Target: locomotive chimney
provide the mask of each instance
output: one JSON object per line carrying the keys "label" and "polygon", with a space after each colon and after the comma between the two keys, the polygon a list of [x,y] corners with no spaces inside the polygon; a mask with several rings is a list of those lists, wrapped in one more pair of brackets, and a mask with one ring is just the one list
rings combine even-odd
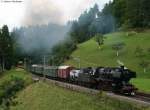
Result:
{"label": "locomotive chimney", "polygon": [[123,69],[124,71],[124,66],[120,66],[122,70]]}

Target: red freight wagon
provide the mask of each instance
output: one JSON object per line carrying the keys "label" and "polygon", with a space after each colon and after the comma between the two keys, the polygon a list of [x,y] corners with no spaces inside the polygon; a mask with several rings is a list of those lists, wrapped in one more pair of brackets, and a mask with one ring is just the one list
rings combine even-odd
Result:
{"label": "red freight wagon", "polygon": [[58,69],[58,77],[62,79],[68,79],[70,74],[70,71],[74,68],[70,66],[59,66]]}

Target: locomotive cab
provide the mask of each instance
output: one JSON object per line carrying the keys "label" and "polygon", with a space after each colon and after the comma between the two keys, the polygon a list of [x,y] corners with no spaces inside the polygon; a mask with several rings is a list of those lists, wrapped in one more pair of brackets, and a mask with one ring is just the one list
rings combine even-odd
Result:
{"label": "locomotive cab", "polygon": [[135,95],[137,88],[135,88],[132,84],[131,85],[129,81],[133,78],[136,78],[136,72],[132,71],[128,69],[123,66],[121,66],[120,69],[121,73],[120,80],[121,81],[120,84],[121,85],[120,88],[120,93],[129,95],[133,95],[131,96]]}
{"label": "locomotive cab", "polygon": [[105,90],[110,90],[116,93],[127,94],[134,95],[136,90],[137,90],[133,85],[129,83],[129,82],[131,78],[135,78],[136,77],[136,73],[128,69],[127,69],[123,66],[119,67],[115,67],[115,68],[106,67],[108,68],[101,67],[97,68],[94,75],[98,85],[98,88]]}

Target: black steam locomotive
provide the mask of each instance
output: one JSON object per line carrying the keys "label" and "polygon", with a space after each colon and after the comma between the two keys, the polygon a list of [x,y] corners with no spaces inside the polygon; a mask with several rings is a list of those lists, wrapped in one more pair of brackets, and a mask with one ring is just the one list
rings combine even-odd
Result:
{"label": "black steam locomotive", "polygon": [[109,91],[114,91],[112,92],[124,94],[134,95],[137,89],[131,84],[129,82],[131,78],[135,78],[136,77],[136,73],[126,68],[123,67],[125,66],[117,67],[100,67],[94,68],[90,67],[81,69],[75,69],[74,67],[66,66],[52,67],[54,66],[47,66],[45,67],[41,65],[32,65],[31,69],[31,73],[32,72],[39,75],[43,75],[47,77],[52,78],[57,80],[66,81],[70,83],[74,83],[79,85],[86,86],[97,89]]}

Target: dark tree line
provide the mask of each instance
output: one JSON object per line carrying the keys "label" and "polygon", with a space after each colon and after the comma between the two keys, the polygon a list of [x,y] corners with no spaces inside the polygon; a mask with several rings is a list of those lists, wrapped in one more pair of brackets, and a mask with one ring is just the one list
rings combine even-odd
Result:
{"label": "dark tree line", "polygon": [[112,7],[112,13],[116,19],[118,27],[120,27],[124,25],[127,27],[132,28],[146,28],[150,27],[150,1],[148,0],[113,0],[113,2],[108,5],[111,7]]}
{"label": "dark tree line", "polygon": [[9,32],[9,30],[7,26],[8,25],[4,25],[0,31],[0,67],[2,71],[5,69],[10,69],[13,63],[13,41],[11,36]]}
{"label": "dark tree line", "polygon": [[[69,27],[52,25],[44,26],[36,26],[25,28],[21,28],[17,30],[15,30],[10,34],[7,25],[3,26],[1,30],[0,31],[0,68],[4,69],[9,69],[14,61],[16,64],[19,60],[23,60],[24,57],[32,57],[32,59],[36,57],[35,61],[36,61],[37,64],[39,60],[40,61],[43,54],[52,54],[50,55],[54,58],[50,58],[50,62],[53,62],[53,64],[58,65],[62,63],[66,60],[69,59],[70,54],[77,48],[77,44],[80,43],[84,42],[94,37],[95,35],[102,34],[102,35],[108,33],[115,31],[119,28],[149,28],[150,26],[150,0],[113,0],[106,4],[105,4],[104,8],[100,11],[98,6],[97,4],[93,7],[81,14],[79,18],[78,19],[74,21],[70,21]],[[19,39],[19,43],[15,41]],[[62,38],[66,40],[62,41]],[[69,34],[64,34],[67,32]],[[70,27],[70,32],[69,30]],[[67,36],[69,37],[64,37]]]}
{"label": "dark tree line", "polygon": [[70,58],[70,54],[77,48],[77,44],[80,43],[84,42],[84,41],[88,40],[93,37],[99,33],[103,34],[111,32],[115,30],[115,22],[114,17],[111,15],[110,10],[112,10],[108,7],[107,6],[109,5],[106,5],[106,9],[105,7],[102,11],[100,11],[98,6],[97,4],[88,11],[86,11],[82,14],[80,16],[78,19],[79,20],[71,21],[71,25],[72,24],[69,34],[69,37],[68,37],[62,42],[54,46],[51,53],[54,56],[53,61],[54,64],[58,65],[62,63],[66,60]]}
{"label": "dark tree line", "polygon": [[70,55],[77,47],[76,43],[72,40],[68,38],[69,39],[64,40],[66,41],[61,42],[53,47],[51,52],[52,60],[50,57],[50,64],[53,65],[60,65],[61,64],[66,60],[70,59]]}
{"label": "dark tree line", "polygon": [[40,25],[24,27],[17,28],[13,30],[12,34],[15,42],[14,41],[15,51],[15,63],[17,64],[18,61],[24,61],[25,57],[27,60],[31,59],[33,60],[29,62],[36,63],[42,63],[42,60],[44,55],[48,56],[50,54],[52,47],[61,41],[65,39],[65,37],[69,34],[67,34],[70,28],[70,24],[64,25],[54,24],[50,23],[46,25]]}
{"label": "dark tree line", "polygon": [[[86,11],[82,14],[80,16],[77,20],[71,22],[72,24],[72,26],[70,32],[70,41],[64,41],[67,42],[73,42],[69,44],[71,45],[69,46],[62,46],[62,44],[55,45],[52,51],[57,57],[56,59],[62,59],[60,60],[59,61],[59,65],[60,64],[64,61],[66,56],[68,57],[70,55],[74,48],[69,48],[76,45],[79,43],[81,43],[90,39],[96,35],[99,34],[104,34],[115,31],[120,28],[126,29],[135,28],[149,28],[150,26],[150,0],[113,0],[106,4],[105,4],[104,8],[100,11],[98,7],[98,5],[96,5],[89,10],[90,11]],[[58,49],[59,47],[59,50],[56,51],[56,47]],[[66,43],[63,43],[63,45],[66,45]],[[69,52],[66,51],[69,50]]]}
{"label": "dark tree line", "polygon": [[95,6],[88,11],[86,11],[82,14],[80,16],[78,19],[79,20],[73,21],[70,33],[71,38],[77,43],[80,43],[85,41],[91,38],[96,34],[99,33],[103,34],[111,32],[115,30],[115,20],[110,11],[111,11],[110,7],[106,4],[105,8],[101,11],[99,9],[97,3]]}

